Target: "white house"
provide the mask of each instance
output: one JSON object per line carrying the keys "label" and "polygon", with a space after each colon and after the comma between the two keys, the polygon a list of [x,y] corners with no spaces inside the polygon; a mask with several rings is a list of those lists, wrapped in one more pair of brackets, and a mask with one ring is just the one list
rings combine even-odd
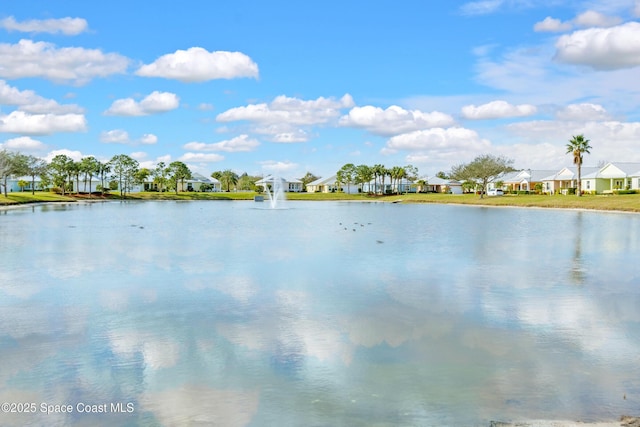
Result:
{"label": "white house", "polygon": [[346,193],[358,193],[360,189],[358,186],[352,183],[349,184],[339,183],[338,184],[336,174],[326,178],[321,178],[310,183],[306,187],[306,192],[320,192],[325,193],[336,192],[341,190]]}
{"label": "white house", "polygon": [[[543,193],[550,194],[558,193],[563,194],[568,194],[569,190],[577,187],[577,167],[563,167],[561,170],[542,179]],[[597,172],[600,169],[596,167],[583,167],[581,169],[581,178],[583,178],[587,175]],[[584,188],[582,184],[582,191],[589,191]],[[584,179],[580,181],[584,183]]]}
{"label": "white house", "polygon": [[204,188],[211,188],[203,191],[209,191],[218,192],[222,191],[221,185],[220,181],[212,177],[206,177],[194,171],[190,179],[184,180],[184,185],[182,182],[178,183],[179,191],[190,191],[201,192],[204,184]]}
{"label": "white house", "polygon": [[583,192],[593,192],[597,194],[612,192],[616,190],[624,190],[628,189],[635,190],[640,190],[640,163],[622,162],[611,162],[594,172],[581,175],[581,187]]}
{"label": "white house", "polygon": [[256,186],[269,186],[269,188],[273,188],[273,184],[278,180],[284,192],[302,192],[303,186],[302,181],[295,179],[290,179],[279,177],[274,177],[273,175],[269,175],[261,179],[256,182]]}
{"label": "white house", "polygon": [[[12,177],[7,179],[7,192],[33,191],[32,190],[32,182],[33,178],[30,176],[20,176],[18,177]],[[41,190],[41,177],[36,176],[33,183],[34,185],[34,190]],[[27,184],[23,189],[17,184],[21,181],[25,181]]]}
{"label": "white house", "polygon": [[426,182],[426,190],[429,192],[441,193],[462,194],[463,192],[462,185],[459,181],[451,179],[445,179],[435,176],[433,177],[428,177],[424,179]]}
{"label": "white house", "polygon": [[503,189],[514,191],[534,191],[536,184],[540,184],[544,187],[543,180],[557,172],[554,170],[541,170],[523,169],[523,170],[511,173],[497,179],[495,181],[503,181]]}

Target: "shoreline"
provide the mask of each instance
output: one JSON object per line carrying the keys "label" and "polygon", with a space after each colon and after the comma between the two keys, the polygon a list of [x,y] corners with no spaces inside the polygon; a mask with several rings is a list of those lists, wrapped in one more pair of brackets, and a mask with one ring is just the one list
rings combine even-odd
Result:
{"label": "shoreline", "polygon": [[[506,208],[552,210],[601,213],[624,214],[640,214],[640,211],[625,209],[603,209],[583,207],[574,207],[525,205],[521,205],[511,204],[503,205],[448,201],[430,200],[422,201],[397,199],[389,200],[378,199],[368,200],[346,199],[329,199],[325,200],[313,199],[308,200],[298,199],[286,199],[286,202],[327,202],[350,203],[379,203],[409,205],[427,204],[464,206],[478,208]],[[191,201],[195,202],[206,201],[234,202],[235,201],[253,202],[253,199],[227,199],[223,200],[219,199],[162,199],[146,198],[124,199],[82,199],[19,202],[8,204],[0,204],[0,212],[38,206],[53,205],[62,205],[85,204],[101,203],[123,201],[137,202],[160,201]]]}
{"label": "shoreline", "polygon": [[608,421],[586,422],[562,420],[533,420],[518,422],[508,422],[490,421],[490,427],[640,427],[640,417],[635,417],[624,415],[617,421]]}

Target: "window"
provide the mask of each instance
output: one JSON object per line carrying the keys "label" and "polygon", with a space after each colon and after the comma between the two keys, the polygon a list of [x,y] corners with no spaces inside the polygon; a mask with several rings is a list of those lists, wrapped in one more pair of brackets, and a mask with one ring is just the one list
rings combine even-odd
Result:
{"label": "window", "polygon": [[586,189],[589,190],[590,190],[590,181],[586,181]]}

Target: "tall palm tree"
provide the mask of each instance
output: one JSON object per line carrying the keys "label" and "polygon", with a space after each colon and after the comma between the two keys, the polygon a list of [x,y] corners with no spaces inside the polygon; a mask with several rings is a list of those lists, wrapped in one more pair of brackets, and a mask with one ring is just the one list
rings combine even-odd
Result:
{"label": "tall palm tree", "polygon": [[583,162],[583,154],[585,153],[590,154],[590,149],[592,148],[589,144],[589,140],[584,138],[584,135],[581,134],[573,137],[566,146],[567,150],[567,154],[573,154],[573,162],[577,167],[577,185],[576,194],[578,197],[581,196],[581,166]]}

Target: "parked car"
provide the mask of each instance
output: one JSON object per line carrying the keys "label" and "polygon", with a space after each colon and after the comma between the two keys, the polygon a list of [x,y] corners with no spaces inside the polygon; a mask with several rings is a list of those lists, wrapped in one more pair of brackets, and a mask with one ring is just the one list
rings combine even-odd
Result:
{"label": "parked car", "polygon": [[490,189],[488,190],[487,191],[487,195],[490,196],[501,196],[504,194],[502,189]]}

